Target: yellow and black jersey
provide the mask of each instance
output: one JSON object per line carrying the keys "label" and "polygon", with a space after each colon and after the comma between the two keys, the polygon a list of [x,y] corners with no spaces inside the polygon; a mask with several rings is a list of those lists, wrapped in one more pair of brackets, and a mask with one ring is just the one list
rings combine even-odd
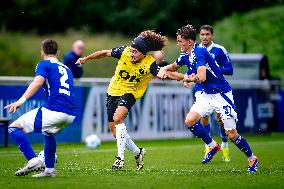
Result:
{"label": "yellow and black jersey", "polygon": [[132,93],[136,99],[141,98],[146,90],[147,86],[153,77],[157,75],[159,71],[159,67],[156,63],[154,58],[150,54],[146,54],[145,58],[141,62],[133,64],[131,61],[130,52],[130,47],[119,47],[112,49],[112,57],[119,59],[115,72],[115,74],[112,78],[109,85],[108,90],[108,94],[112,96],[121,96],[127,93]]}

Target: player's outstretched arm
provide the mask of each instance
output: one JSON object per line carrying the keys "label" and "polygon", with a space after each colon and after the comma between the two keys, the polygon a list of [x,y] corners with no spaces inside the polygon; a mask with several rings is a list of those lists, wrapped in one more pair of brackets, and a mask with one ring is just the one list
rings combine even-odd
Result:
{"label": "player's outstretched arm", "polygon": [[205,81],[206,79],[206,67],[204,66],[199,66],[197,70],[197,74],[191,74],[190,76],[184,77],[186,78],[182,81],[189,82],[200,83]]}
{"label": "player's outstretched arm", "polygon": [[184,75],[180,73],[176,72],[168,71],[166,71],[166,69],[161,68],[158,73],[157,76],[158,78],[163,80],[166,79],[176,80],[181,81],[179,80],[184,80]]}
{"label": "player's outstretched arm", "polygon": [[166,74],[166,79],[177,80],[177,81],[184,80],[185,76],[184,78],[185,75],[177,72],[167,71]]}
{"label": "player's outstretched arm", "polygon": [[164,79],[179,80],[177,81],[184,80],[184,75],[180,73],[176,72],[180,67],[180,66],[175,63],[171,63],[173,64],[170,64],[166,66],[161,68],[158,73],[157,77],[164,80]]}
{"label": "player's outstretched arm", "polygon": [[167,70],[165,71],[170,71],[174,72],[178,70],[180,67],[178,64],[174,63],[170,64],[164,67],[161,68]]}
{"label": "player's outstretched arm", "polygon": [[16,102],[10,104],[4,107],[4,109],[5,109],[9,108],[9,112],[10,112],[14,113],[25,101],[35,94],[44,83],[45,82],[45,78],[41,76],[36,76],[25,92],[20,99]]}
{"label": "player's outstretched arm", "polygon": [[81,58],[78,59],[76,63],[77,64],[83,64],[89,60],[96,59],[98,59],[106,57],[110,57],[111,55],[112,50],[100,50],[102,51],[98,51],[91,54],[85,57]]}

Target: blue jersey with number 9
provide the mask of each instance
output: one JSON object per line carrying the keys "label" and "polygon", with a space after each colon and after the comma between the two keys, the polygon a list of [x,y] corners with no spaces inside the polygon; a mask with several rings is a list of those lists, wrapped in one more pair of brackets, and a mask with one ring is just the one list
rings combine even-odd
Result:
{"label": "blue jersey with number 9", "polygon": [[42,61],[37,64],[36,71],[36,76],[41,76],[45,78],[45,83],[43,86],[47,94],[47,100],[43,107],[53,111],[62,112],[71,115],[75,115],[74,91],[73,77],[72,73],[69,68],[65,65],[61,63],[55,58],[50,58],[50,59]]}

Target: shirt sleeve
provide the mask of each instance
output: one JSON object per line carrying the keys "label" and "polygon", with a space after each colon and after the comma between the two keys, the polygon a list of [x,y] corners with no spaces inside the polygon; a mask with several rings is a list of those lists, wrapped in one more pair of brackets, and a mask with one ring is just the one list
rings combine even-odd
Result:
{"label": "shirt sleeve", "polygon": [[184,57],[183,52],[175,62],[177,65],[182,66],[186,64],[184,60]]}
{"label": "shirt sleeve", "polygon": [[123,46],[119,47],[116,47],[112,49],[111,56],[115,58],[120,59],[122,54],[122,53],[126,47],[127,46]]}
{"label": "shirt sleeve", "polygon": [[233,69],[231,61],[227,52],[223,47],[221,50],[220,48],[219,56],[221,56],[217,59],[221,62],[217,62],[220,67],[218,68],[221,70],[222,74],[227,75],[233,75]]}
{"label": "shirt sleeve", "polygon": [[156,63],[157,62],[153,62],[150,66],[150,72],[153,76],[157,76],[158,72],[159,72],[160,68]]}
{"label": "shirt sleeve", "polygon": [[42,61],[43,62],[40,62],[37,64],[35,72],[35,76],[44,76],[42,77],[47,78],[48,72],[48,66],[46,62]]}
{"label": "shirt sleeve", "polygon": [[211,56],[205,48],[196,48],[195,53],[196,60],[195,58],[196,63],[196,67],[198,70],[198,67],[203,66],[207,65],[206,64],[206,60],[205,62],[206,57],[210,57],[211,59]]}

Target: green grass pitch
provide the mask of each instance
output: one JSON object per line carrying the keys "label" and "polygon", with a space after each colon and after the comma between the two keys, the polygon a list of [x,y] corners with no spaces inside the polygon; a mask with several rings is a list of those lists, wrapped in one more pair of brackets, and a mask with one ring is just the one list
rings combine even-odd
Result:
{"label": "green grass pitch", "polygon": [[[57,152],[58,158],[57,169],[60,177],[55,178],[48,178],[40,179],[32,178],[31,174],[21,177],[14,176],[14,172],[25,163],[25,159],[15,146],[11,146],[7,148],[0,147],[0,188],[4,189],[13,188],[39,188],[43,189],[56,188],[81,188],[85,189],[90,188],[108,188],[112,189],[117,188],[132,188],[136,189],[145,188],[167,188],[171,189],[178,188],[249,188],[257,189],[262,188],[284,188],[284,134],[274,134],[269,135],[251,136],[247,137],[255,154],[259,157],[259,171],[255,174],[247,174],[247,158],[231,143],[229,144],[231,156],[231,162],[227,163],[222,162],[220,151],[214,158],[212,162],[206,165],[201,164],[204,146],[199,139],[166,140],[152,141],[138,141],[137,144],[146,148],[147,154],[145,157],[145,168],[141,171],[136,171],[134,158],[132,154],[127,151],[125,159],[125,167],[121,170],[111,170],[111,166],[115,159],[116,149],[115,142],[107,142],[102,144],[99,149],[94,150],[86,149],[83,144],[58,144]],[[43,148],[42,145],[33,145],[37,153]],[[221,141],[217,137],[216,141]]]}

